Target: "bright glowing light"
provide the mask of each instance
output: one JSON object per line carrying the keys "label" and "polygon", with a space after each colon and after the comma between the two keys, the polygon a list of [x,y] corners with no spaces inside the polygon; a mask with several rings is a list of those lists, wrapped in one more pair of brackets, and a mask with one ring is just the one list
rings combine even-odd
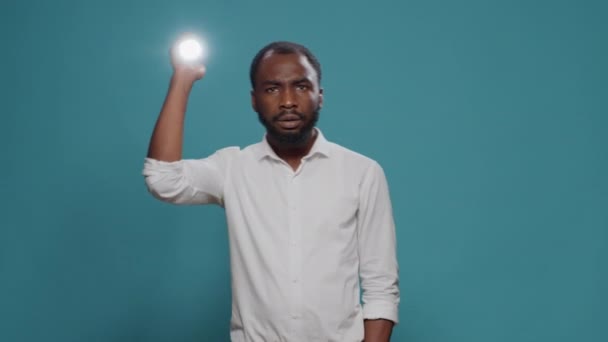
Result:
{"label": "bright glowing light", "polygon": [[177,51],[177,56],[185,63],[198,61],[204,58],[205,51],[204,46],[200,40],[194,37],[187,37],[182,39],[178,42]]}

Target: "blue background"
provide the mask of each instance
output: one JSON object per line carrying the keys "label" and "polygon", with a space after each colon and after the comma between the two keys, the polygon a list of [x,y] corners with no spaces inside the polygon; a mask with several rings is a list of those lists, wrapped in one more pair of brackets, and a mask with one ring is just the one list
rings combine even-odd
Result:
{"label": "blue background", "polygon": [[602,1],[343,1],[134,1],[2,1],[0,9],[0,97],[1,195],[0,244],[0,341],[227,341],[230,301],[227,234],[222,210],[217,207],[176,207],[156,201],[146,191],[141,172],[149,138],[167,89],[171,73],[167,49],[181,32],[192,31],[205,36],[210,48],[207,77],[194,88],[187,117],[184,157],[199,158],[225,146],[250,144],[261,140],[263,130],[250,106],[248,72],[250,60],[260,47],[273,40],[292,40],[308,45],[323,63],[325,102],[319,125],[328,138],[380,161],[390,183],[397,227],[402,286],[401,324],[394,330],[393,341],[608,341],[608,65],[608,4]]}

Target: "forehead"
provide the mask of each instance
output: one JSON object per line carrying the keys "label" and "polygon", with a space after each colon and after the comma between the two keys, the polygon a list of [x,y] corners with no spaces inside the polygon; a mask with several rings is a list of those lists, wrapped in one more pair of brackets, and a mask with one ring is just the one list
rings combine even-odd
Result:
{"label": "forehead", "polygon": [[271,80],[287,80],[297,78],[307,78],[312,82],[316,82],[317,78],[317,74],[314,68],[304,55],[297,53],[293,53],[283,54],[270,51],[264,55],[264,56],[260,62],[257,73],[257,81]]}

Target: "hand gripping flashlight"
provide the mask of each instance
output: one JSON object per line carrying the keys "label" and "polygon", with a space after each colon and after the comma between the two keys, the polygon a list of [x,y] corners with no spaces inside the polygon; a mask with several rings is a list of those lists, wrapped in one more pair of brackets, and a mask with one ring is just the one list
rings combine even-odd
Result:
{"label": "hand gripping flashlight", "polygon": [[193,64],[202,61],[206,56],[206,48],[202,40],[195,36],[190,34],[188,34],[179,39],[176,44],[175,49],[175,56],[179,62],[189,64]]}

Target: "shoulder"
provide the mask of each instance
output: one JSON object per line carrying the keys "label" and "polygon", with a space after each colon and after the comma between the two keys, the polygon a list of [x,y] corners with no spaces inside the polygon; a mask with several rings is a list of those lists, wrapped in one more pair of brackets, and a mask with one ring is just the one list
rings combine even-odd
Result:
{"label": "shoulder", "polygon": [[198,160],[209,162],[229,163],[240,155],[241,151],[241,148],[237,146],[231,146],[218,149],[210,155],[206,157]]}
{"label": "shoulder", "polygon": [[374,159],[368,156],[333,142],[329,142],[331,163],[333,168],[340,171],[344,178],[351,179],[351,180],[359,185],[380,180],[385,178],[384,170],[380,164]]}
{"label": "shoulder", "polygon": [[244,147],[236,146],[231,146],[222,148],[215,151],[212,156],[214,158],[226,161],[230,163],[248,163],[252,161],[257,160],[263,152],[263,147],[261,143],[255,143]]}
{"label": "shoulder", "polygon": [[338,144],[333,142],[328,142],[330,149],[332,158],[333,157],[338,161],[350,167],[354,167],[358,169],[366,170],[373,167],[380,167],[379,163],[375,160],[370,157]]}
{"label": "shoulder", "polygon": [[238,146],[228,146],[217,150],[212,154],[216,155],[228,157],[235,157],[240,158],[249,156],[254,155],[259,151],[261,143],[255,143],[244,147]]}

